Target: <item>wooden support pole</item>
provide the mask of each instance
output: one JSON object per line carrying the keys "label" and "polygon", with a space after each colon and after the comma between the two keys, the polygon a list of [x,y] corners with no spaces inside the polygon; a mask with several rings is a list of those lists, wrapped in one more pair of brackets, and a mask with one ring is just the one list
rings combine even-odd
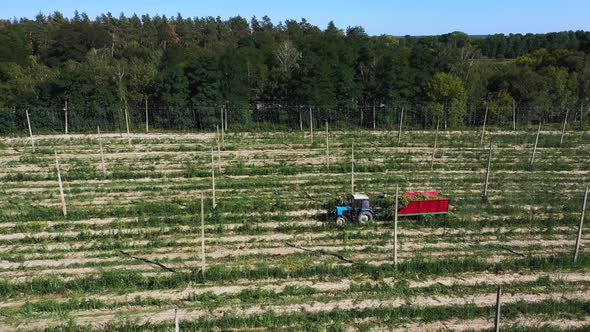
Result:
{"label": "wooden support pole", "polygon": [[375,101],[373,101],[373,129],[376,129],[376,108]]}
{"label": "wooden support pole", "polygon": [[224,106],[220,107],[220,119],[221,131],[223,131],[224,122],[223,120],[224,114],[223,107]]}
{"label": "wooden support pole", "polygon": [[148,98],[146,94],[145,99],[145,123],[146,133],[149,133],[149,121],[148,104]]}
{"label": "wooden support pole", "polygon": [[483,190],[482,199],[487,202],[488,194],[488,190],[490,174],[491,169],[492,151],[492,141],[490,140],[487,169],[486,174],[484,182],[484,186]]}
{"label": "wooden support pole", "polygon": [[124,109],[125,115],[126,126],[128,142],[130,148],[132,146],[131,141],[130,131],[129,126],[129,121],[128,114],[126,106]]}
{"label": "wooden support pole", "polygon": [[179,324],[180,320],[178,312],[179,311],[178,308],[175,308],[174,313],[175,328],[175,332],[180,332],[180,329]]}
{"label": "wooden support pole", "polygon": [[221,110],[220,115],[221,113],[221,139],[223,145],[224,143],[224,132],[225,134],[224,125],[224,109],[222,106]]}
{"label": "wooden support pole", "polygon": [[398,227],[398,219],[399,197],[399,185],[396,185],[395,203],[394,220],[393,241],[393,262],[394,266],[397,266],[398,262],[398,251],[397,247]]}
{"label": "wooden support pole", "polygon": [[438,120],[437,123],[436,131],[435,136],[431,161],[431,170],[433,170],[433,168],[435,157],[437,145],[438,136],[439,132],[439,128],[440,120]]}
{"label": "wooden support pole", "polygon": [[495,331],[498,332],[500,331],[500,323],[501,303],[501,287],[498,287],[497,290],[496,307],[495,322],[494,327],[495,325]]}
{"label": "wooden support pole", "polygon": [[59,162],[58,158],[57,151],[54,151],[55,155],[55,158],[56,168],[58,180],[60,195],[62,206],[62,210],[64,217],[67,217],[67,208],[65,198],[61,176]]}
{"label": "wooden support pole", "polygon": [[355,192],[355,187],[354,168],[354,143],[352,144],[351,155],[351,194],[354,194]]}
{"label": "wooden support pole", "polygon": [[64,115],[65,133],[67,136],[68,132],[68,102],[67,100],[65,101],[64,112],[65,112]]}
{"label": "wooden support pole", "polygon": [[515,132],[516,128],[516,103],[514,99],[512,101],[512,115],[513,129]]}
{"label": "wooden support pole", "polygon": [[215,183],[215,172],[214,153],[212,149],[211,154],[211,165],[212,185],[212,206],[215,210],[216,206],[216,202]]}
{"label": "wooden support pole", "polygon": [[538,128],[538,130],[536,136],[535,143],[533,149],[532,156],[531,154],[530,162],[529,166],[532,167],[533,165],[536,154],[538,143],[541,127],[541,123],[540,121]]}
{"label": "wooden support pole", "polygon": [[583,202],[580,220],[578,227],[578,229],[576,241],[574,254],[573,261],[575,264],[577,261],[578,255],[581,242],[582,231],[585,215],[587,200],[589,188],[586,186]]}
{"label": "wooden support pole", "polygon": [[205,246],[204,225],[204,196],[202,192],[201,194],[201,210],[200,208],[201,216],[201,270],[204,277],[205,275],[206,267]]}
{"label": "wooden support pole", "polygon": [[329,145],[329,128],[328,121],[325,122],[326,128],[325,126],[326,132],[326,165],[328,172],[330,168]]}
{"label": "wooden support pole", "polygon": [[300,131],[303,132],[303,126],[302,117],[302,113],[300,110],[299,115],[299,123]]}
{"label": "wooden support pole", "polygon": [[225,132],[228,128],[228,108],[226,103],[224,110],[224,130]]}
{"label": "wooden support pole", "polygon": [[313,134],[313,118],[312,109],[310,105],[309,110],[309,115],[310,127],[310,131],[311,143],[313,144],[314,137]]}
{"label": "wooden support pole", "polygon": [[100,150],[101,160],[101,168],[103,172],[103,173],[106,177],[107,173],[105,163],[104,154],[103,149],[101,135],[100,128],[98,125],[97,130],[98,138]]}
{"label": "wooden support pole", "polygon": [[35,147],[34,140],[32,132],[31,124],[29,115],[28,110],[25,110],[26,114],[27,121],[30,137],[32,149],[33,152],[35,152]]}
{"label": "wooden support pole", "polygon": [[218,165],[218,169],[220,174],[221,174],[221,146],[219,140],[217,143]]}
{"label": "wooden support pole", "polygon": [[483,143],[485,136],[485,131],[487,119],[488,111],[488,105],[486,101],[485,113],[484,116],[484,120],[482,128],[482,130],[480,138],[480,145],[483,145]]}
{"label": "wooden support pole", "polygon": [[560,145],[562,145],[563,144],[564,136],[566,128],[568,115],[569,111],[569,109],[567,109],[566,112],[563,123],[563,125],[560,140]]}
{"label": "wooden support pole", "polygon": [[402,106],[401,111],[399,127],[398,136],[398,142],[397,140],[398,145],[400,144],[401,140],[402,130],[403,120],[404,110],[404,106]]}
{"label": "wooden support pole", "polygon": [[362,107],[360,107],[360,123],[361,129],[364,125],[364,108]]}

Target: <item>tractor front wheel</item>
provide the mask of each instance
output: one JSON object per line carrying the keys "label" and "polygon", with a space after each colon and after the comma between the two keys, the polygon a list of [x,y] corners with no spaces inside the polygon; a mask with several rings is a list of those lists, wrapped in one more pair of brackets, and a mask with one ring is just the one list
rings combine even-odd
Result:
{"label": "tractor front wheel", "polygon": [[373,215],[369,212],[361,212],[358,217],[358,222],[361,224],[365,224],[372,221],[373,219]]}
{"label": "tractor front wheel", "polygon": [[336,219],[336,224],[339,226],[343,226],[345,223],[346,225],[347,219],[343,216],[338,216]]}

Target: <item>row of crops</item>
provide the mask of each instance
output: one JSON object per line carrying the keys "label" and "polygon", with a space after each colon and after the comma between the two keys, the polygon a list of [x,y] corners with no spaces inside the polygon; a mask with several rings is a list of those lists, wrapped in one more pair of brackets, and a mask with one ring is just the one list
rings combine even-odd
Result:
{"label": "row of crops", "polygon": [[[590,135],[584,132],[568,132],[561,144],[559,132],[541,131],[534,163],[529,164],[536,132],[488,132],[482,145],[478,131],[440,131],[432,167],[434,131],[406,131],[398,145],[396,132],[330,132],[328,155],[324,133],[312,137],[303,133],[226,133],[221,143],[214,134],[158,134],[123,136],[116,134],[54,136],[36,136],[34,153],[27,137],[0,137],[0,330],[172,330],[176,308],[182,330],[335,330],[416,329],[486,330],[493,326],[497,286],[503,286],[502,325],[508,330],[582,330],[590,327],[590,254],[587,249],[590,233],[585,231],[577,264],[572,261],[584,187],[590,182]],[[379,220],[371,224],[338,226],[321,220],[324,202],[351,191],[351,150],[354,143],[355,188],[364,193],[393,192],[398,184],[402,191],[440,191],[451,200],[451,214],[445,219],[400,220],[397,267],[392,264],[392,220]],[[481,200],[488,159],[489,139],[493,146],[488,200]],[[54,155],[57,150],[68,215],[63,216]],[[201,192],[204,196],[204,242],[206,269],[202,271]],[[215,171],[216,208],[212,208],[212,167]],[[100,143],[103,147],[106,175],[101,166]]]}

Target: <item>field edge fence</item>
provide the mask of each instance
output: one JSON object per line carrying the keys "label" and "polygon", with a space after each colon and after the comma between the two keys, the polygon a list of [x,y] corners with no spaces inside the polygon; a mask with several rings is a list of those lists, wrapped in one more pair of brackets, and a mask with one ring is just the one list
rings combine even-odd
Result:
{"label": "field edge fence", "polygon": [[[566,118],[568,129],[579,130],[587,129],[590,124],[590,110],[582,106],[571,109],[558,109],[529,106],[507,107],[490,107],[468,105],[460,110],[434,103],[354,106],[289,105],[260,103],[253,105],[199,105],[190,107],[150,106],[141,105],[127,108],[130,130],[134,132],[144,132],[148,129],[158,131],[213,131],[220,127],[232,131],[298,130],[309,131],[311,123],[314,129],[322,130],[327,122],[331,129],[341,129],[352,130],[359,129],[398,130],[401,122],[404,128],[434,129],[439,121],[441,129],[479,127],[485,124],[497,128],[511,129],[540,123],[562,124]],[[78,107],[71,104],[67,110],[59,107],[47,108],[34,107],[26,108],[0,108],[0,135],[25,134],[28,130],[26,115],[28,110],[31,120],[31,127],[35,133],[56,133],[65,131],[66,117],[69,132],[96,132],[98,126],[104,131],[126,132],[125,112],[123,108],[109,107]]]}

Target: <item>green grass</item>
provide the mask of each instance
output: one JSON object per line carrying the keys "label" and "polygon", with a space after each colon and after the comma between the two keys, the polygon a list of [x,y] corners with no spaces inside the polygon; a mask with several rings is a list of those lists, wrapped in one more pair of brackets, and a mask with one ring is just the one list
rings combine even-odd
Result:
{"label": "green grass", "polygon": [[[433,136],[425,131],[406,131],[399,146],[395,134],[373,135],[366,132],[332,132],[330,172],[324,166],[324,136],[319,131],[313,143],[299,132],[284,133],[228,134],[222,149],[221,170],[216,168],[218,209],[211,209],[210,150],[217,148],[215,141],[190,138],[134,139],[131,149],[124,138],[103,138],[109,174],[105,177],[98,167],[98,142],[95,138],[38,140],[38,150],[31,154],[27,139],[0,143],[0,235],[0,285],[0,297],[22,304],[0,307],[0,324],[14,325],[21,321],[48,322],[49,329],[78,330],[78,316],[88,312],[109,313],[122,311],[104,330],[170,330],[172,323],[145,323],[139,318],[174,308],[213,311],[229,304],[237,306],[236,314],[217,317],[210,314],[181,322],[184,329],[215,330],[235,329],[290,330],[343,330],[352,325],[360,330],[404,324],[493,317],[493,308],[468,305],[385,308],[275,313],[272,306],[371,300],[406,300],[420,296],[446,296],[493,293],[496,285],[489,283],[447,286],[409,287],[411,281],[478,274],[498,276],[542,273],[583,274],[590,270],[590,257],[583,248],[577,265],[572,264],[571,253],[579,215],[583,185],[590,181],[590,143],[586,133],[569,131],[564,144],[559,146],[559,135],[542,133],[535,165],[530,170],[528,163],[536,128],[514,134],[490,130],[494,145],[489,200],[482,203],[481,190],[487,159],[487,141],[480,147],[478,130],[459,133],[441,131],[434,171],[429,170]],[[402,191],[439,190],[451,198],[451,213],[444,222],[433,218],[400,220],[400,265],[373,263],[391,259],[391,219],[369,225],[338,227],[331,222],[319,223],[324,210],[322,203],[334,196],[350,192],[350,146],[355,143],[356,188],[370,194],[389,192],[399,184]],[[509,303],[504,306],[507,330],[561,330],[553,326],[526,327],[510,323],[520,317],[543,317],[548,322],[563,317],[572,320],[588,317],[587,302],[562,300],[533,303]],[[503,286],[513,294],[556,294],[589,289],[589,279],[572,282],[539,277],[533,281],[517,281]],[[205,192],[207,273],[205,278],[199,271],[199,192]],[[243,285],[242,290],[232,294],[195,293],[172,299],[156,297],[157,292],[222,286]],[[52,151],[59,150],[69,215],[62,217]],[[348,264],[331,255],[294,250],[283,252],[287,242],[341,255],[357,263]],[[313,286],[313,282],[351,280],[352,287],[328,292]],[[174,267],[176,273],[166,272],[156,266],[121,255],[120,250]],[[289,286],[284,289],[267,289],[267,285],[280,285],[294,280],[312,282],[311,286]],[[147,296],[111,301],[108,296],[132,294],[145,291]],[[241,309],[266,305],[260,314],[240,316]],[[84,273],[71,273],[76,268],[86,269]],[[53,268],[50,262],[64,263]]]}

